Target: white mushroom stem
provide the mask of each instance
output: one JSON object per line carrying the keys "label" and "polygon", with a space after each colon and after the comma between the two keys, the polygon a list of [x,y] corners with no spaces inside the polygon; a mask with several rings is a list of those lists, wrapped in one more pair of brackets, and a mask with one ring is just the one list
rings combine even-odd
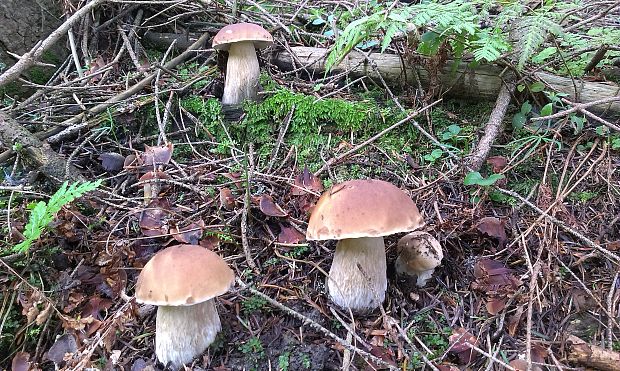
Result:
{"label": "white mushroom stem", "polygon": [[224,92],[222,99],[222,104],[227,105],[234,105],[242,103],[245,100],[252,100],[256,98],[260,72],[259,66],[254,44],[250,41],[240,42],[231,44],[229,51]]}
{"label": "white mushroom stem", "polygon": [[365,237],[367,238],[348,239],[340,240],[337,244],[327,283],[332,302],[343,308],[349,308],[354,311],[361,312],[372,310],[380,306],[384,299],[387,288],[386,263],[386,257],[383,237]]}
{"label": "white mushroom stem", "polygon": [[166,365],[170,363],[173,367],[177,368],[184,364],[190,363],[195,357],[203,353],[214,340],[221,327],[219,316],[213,298],[201,303],[189,306],[158,306],[156,322],[156,355],[160,362]]}
{"label": "white mushroom stem", "polygon": [[429,279],[432,278],[433,273],[435,268],[433,268],[426,270],[413,271],[408,267],[406,262],[404,262],[402,256],[399,256],[395,263],[395,267],[398,274],[404,274],[415,275],[417,276],[416,285],[419,287],[424,287]]}

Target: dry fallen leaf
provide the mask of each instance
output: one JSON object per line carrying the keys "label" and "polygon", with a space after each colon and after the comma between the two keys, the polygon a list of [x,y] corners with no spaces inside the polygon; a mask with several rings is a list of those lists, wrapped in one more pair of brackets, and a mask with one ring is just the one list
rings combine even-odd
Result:
{"label": "dry fallen leaf", "polygon": [[465,365],[471,363],[479,354],[473,350],[472,351],[472,346],[478,346],[478,339],[472,334],[462,327],[457,327],[459,328],[454,329],[452,334],[450,335],[449,339],[451,346],[450,353],[455,354],[459,360],[459,364]]}
{"label": "dry fallen leaf", "polygon": [[66,333],[57,338],[53,345],[51,346],[46,355],[46,358],[53,362],[57,367],[61,367],[64,362],[65,355],[68,353],[74,353],[78,350],[76,338],[71,334]]}
{"label": "dry fallen leaf", "polygon": [[274,202],[272,197],[266,194],[262,194],[259,199],[259,208],[265,215],[275,217],[286,217],[287,213],[278,205]]}
{"label": "dry fallen leaf", "polygon": [[518,306],[517,309],[514,314],[508,318],[506,325],[507,325],[507,329],[509,334],[514,337],[518,329],[518,327],[521,322],[521,318],[524,311],[524,310],[523,306]]}
{"label": "dry fallen leaf", "polygon": [[492,297],[487,300],[486,307],[489,314],[494,315],[498,314],[501,310],[505,308],[506,303],[506,299],[497,297]]}
{"label": "dry fallen leaf", "polygon": [[220,243],[220,238],[216,235],[209,235],[200,240],[199,245],[206,248],[210,250],[214,250],[215,248],[219,247]]}
{"label": "dry fallen leaf", "polygon": [[281,225],[281,229],[278,235],[278,242],[283,243],[292,244],[296,244],[300,242],[305,240],[305,235],[301,233],[294,228]]}
{"label": "dry fallen leaf", "polygon": [[476,226],[479,231],[491,237],[496,237],[502,246],[506,241],[507,237],[505,230],[504,222],[500,219],[495,217],[485,217],[480,220]]}
{"label": "dry fallen leaf", "polygon": [[528,369],[528,365],[526,361],[522,359],[515,359],[511,361],[510,360],[509,365],[515,369],[515,371],[527,371]]}
{"label": "dry fallen leaf", "polygon": [[12,371],[28,371],[30,366],[29,357],[30,359],[30,354],[26,352],[17,352],[13,358],[12,361]]}
{"label": "dry fallen leaf", "polygon": [[489,313],[493,315],[498,313],[504,308],[508,298],[515,293],[520,284],[519,279],[514,275],[512,270],[508,268],[501,262],[486,258],[478,260],[474,267],[474,274],[477,280],[472,283],[472,288],[485,294],[487,298],[486,307]]}
{"label": "dry fallen leaf", "polygon": [[499,173],[505,168],[507,164],[507,160],[505,157],[501,156],[492,156],[487,159],[487,163],[490,164],[494,173]]}
{"label": "dry fallen leaf", "polygon": [[199,241],[202,236],[205,226],[204,221],[201,220],[197,223],[192,223],[185,227],[180,228],[177,226],[171,227],[170,232],[173,236],[173,238],[179,242],[193,245],[197,245]]}
{"label": "dry fallen leaf", "polygon": [[153,199],[142,212],[140,216],[139,225],[143,234],[150,237],[166,234],[168,229],[168,214],[167,210],[170,205],[162,199]]}
{"label": "dry fallen leaf", "polygon": [[[391,365],[391,366],[398,367],[394,359],[395,358],[392,349],[381,346],[371,345],[370,353],[376,357]],[[371,361],[367,362],[372,363],[372,365],[368,364],[368,366],[362,370],[374,370],[389,369],[384,366],[380,366]]]}
{"label": "dry fallen leaf", "polygon": [[241,189],[243,188],[243,184],[240,173],[233,172],[231,173],[222,173],[221,175],[233,181],[237,189]]}
{"label": "dry fallen leaf", "polygon": [[110,153],[103,153],[99,156],[99,160],[101,160],[101,163],[104,170],[111,173],[116,173],[123,169],[125,162],[125,157],[117,153],[113,153],[109,152]]}
{"label": "dry fallen leaf", "polygon": [[310,172],[306,166],[302,172],[295,177],[294,181],[294,185],[291,189],[291,194],[298,196],[303,195],[308,193],[306,189],[320,194],[323,190],[323,185],[319,178],[315,176]]}
{"label": "dry fallen leaf", "polygon": [[145,146],[145,150],[141,157],[142,163],[148,169],[152,169],[157,166],[161,165],[165,165],[169,163],[172,157],[174,147],[172,143],[165,144],[167,145],[150,147],[151,146]]}
{"label": "dry fallen leaf", "polygon": [[229,188],[221,188],[220,191],[220,203],[223,208],[230,211],[234,209],[235,205],[235,198],[232,192]]}

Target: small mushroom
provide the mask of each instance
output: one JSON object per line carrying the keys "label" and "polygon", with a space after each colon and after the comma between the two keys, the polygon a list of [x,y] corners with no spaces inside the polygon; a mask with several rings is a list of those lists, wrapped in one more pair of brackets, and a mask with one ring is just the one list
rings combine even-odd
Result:
{"label": "small mushroom", "polygon": [[139,182],[146,182],[144,185],[144,203],[148,205],[152,199],[156,199],[161,191],[161,183],[157,180],[162,179],[169,179],[169,176],[165,172],[157,170],[159,171],[151,171],[146,173],[140,177]]}
{"label": "small mushroom", "polygon": [[406,235],[399,240],[397,246],[399,253],[395,266],[398,274],[406,274],[418,277],[416,283],[418,287],[423,287],[432,276],[435,268],[440,265],[443,255],[441,246],[437,240],[427,232],[417,231]]}
{"label": "small mushroom", "polygon": [[170,363],[173,367],[177,368],[184,364],[191,362],[193,358],[201,354],[214,340],[221,327],[220,319],[215,305],[214,298],[228,291],[234,281],[234,274],[223,259],[208,249],[195,245],[178,245],[161,250],[144,266],[138,278],[135,295],[137,302],[158,306],[156,321],[156,354],[159,361],[166,365]]}
{"label": "small mushroom", "polygon": [[256,98],[259,80],[260,70],[255,48],[261,49],[273,44],[273,39],[269,32],[258,25],[249,23],[238,23],[223,27],[216,35],[213,39],[212,44],[213,48],[220,50],[227,50],[229,54],[227,62],[226,77],[222,100],[222,104],[227,105],[234,105],[242,103],[245,99],[252,100]]}
{"label": "small mushroom", "polygon": [[415,204],[408,195],[394,185],[383,181],[370,179],[348,181],[334,186],[323,194],[317,203],[311,215],[307,231],[307,240],[319,240],[338,239],[336,249],[330,270],[327,285],[331,299],[338,306],[360,312],[364,312],[377,308],[383,302],[387,288],[386,257],[383,236],[415,230],[423,225],[423,219]]}

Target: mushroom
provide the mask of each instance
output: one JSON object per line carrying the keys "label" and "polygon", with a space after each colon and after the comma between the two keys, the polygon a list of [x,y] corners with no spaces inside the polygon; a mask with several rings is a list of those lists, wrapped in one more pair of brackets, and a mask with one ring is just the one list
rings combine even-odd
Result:
{"label": "mushroom", "polygon": [[221,327],[219,316],[213,299],[229,290],[234,281],[234,274],[222,258],[212,251],[196,245],[178,245],[161,250],[144,266],[138,278],[135,295],[137,302],[158,306],[156,321],[156,354],[159,361],[166,365],[170,363],[175,367],[191,362],[193,358],[202,353],[214,340]]}
{"label": "mushroom", "polygon": [[335,185],[321,196],[311,215],[307,231],[307,240],[320,240],[335,239],[339,240],[337,244],[327,283],[329,294],[333,302],[343,308],[349,308],[357,312],[364,312],[377,308],[383,302],[387,288],[386,257],[383,236],[415,230],[423,225],[423,219],[415,204],[408,195],[394,185],[384,181],[368,179],[369,180],[354,180]]}
{"label": "mushroom", "polygon": [[170,178],[165,172],[157,170],[159,171],[151,171],[146,173],[139,178],[139,182],[146,182],[144,185],[144,203],[148,205],[151,200],[157,198],[161,190],[161,183],[158,181],[161,179],[166,180]]}
{"label": "mushroom", "polygon": [[440,265],[443,255],[441,246],[437,240],[427,232],[417,231],[406,235],[399,240],[397,244],[399,255],[395,263],[396,270],[398,274],[405,274],[417,276],[417,286],[422,287],[426,284],[427,280],[431,278],[435,268]]}
{"label": "mushroom", "polygon": [[223,27],[216,35],[213,39],[212,46],[218,50],[227,50],[229,54],[227,63],[226,78],[222,100],[222,104],[227,105],[234,105],[242,103],[246,99],[252,100],[256,98],[257,93],[260,70],[255,48],[261,49],[273,44],[273,39],[269,32],[258,25],[249,23],[238,23]]}

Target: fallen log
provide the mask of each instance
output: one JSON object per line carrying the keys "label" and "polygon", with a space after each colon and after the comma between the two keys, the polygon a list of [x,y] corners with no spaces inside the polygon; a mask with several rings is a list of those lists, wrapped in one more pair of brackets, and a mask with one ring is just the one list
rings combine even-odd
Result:
{"label": "fallen log", "polygon": [[[469,67],[467,63],[460,63],[453,72],[453,62],[449,62],[441,70],[438,77],[444,90],[448,96],[470,99],[495,101],[502,87],[501,68],[493,65],[480,65],[475,68]],[[385,80],[413,82],[416,71],[424,85],[429,83],[429,73],[425,69],[412,66],[406,66],[398,55],[377,53],[364,54],[354,51],[347,55],[341,63],[334,67],[334,72],[340,72],[346,69],[355,77],[366,75],[372,78],[377,78],[377,70]],[[544,72],[536,72],[534,77],[546,84],[549,89],[568,94],[573,102],[587,103],[620,95],[620,86],[612,83],[575,80],[559,76]],[[330,50],[321,48],[307,47],[291,47],[290,51],[282,50],[273,51],[271,62],[283,70],[301,69],[318,75],[325,73],[325,59]],[[615,101],[592,107],[598,112],[605,111],[608,116],[620,116],[620,101]],[[371,65],[376,65],[376,71]]]}
{"label": "fallen log", "polygon": [[21,146],[20,153],[24,154],[25,159],[33,165],[32,167],[38,170],[55,183],[61,183],[66,180],[75,181],[83,181],[84,179],[77,168],[67,163],[67,160],[51,149],[49,145],[44,143],[30,132],[22,125],[5,113],[0,111],[0,142],[4,147],[11,148],[14,146]]}
{"label": "fallen log", "polygon": [[570,335],[567,340],[568,361],[591,368],[604,371],[620,371],[620,353],[597,346],[589,344],[576,336]]}

